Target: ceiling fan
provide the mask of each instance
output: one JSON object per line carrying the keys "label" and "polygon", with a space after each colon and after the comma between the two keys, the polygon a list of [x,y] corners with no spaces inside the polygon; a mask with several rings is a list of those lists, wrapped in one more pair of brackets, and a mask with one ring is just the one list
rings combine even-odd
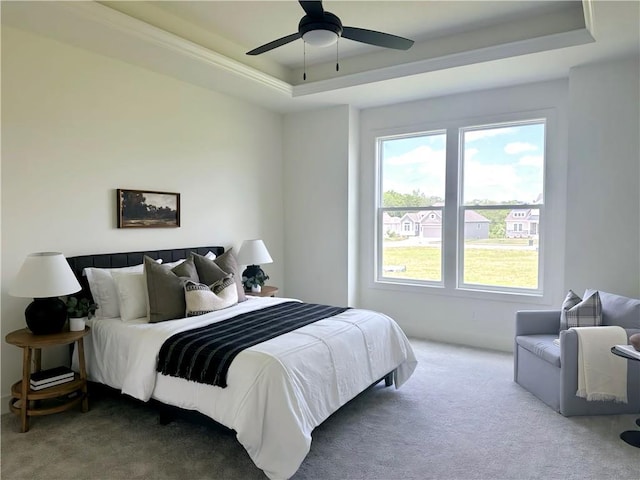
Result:
{"label": "ceiling fan", "polygon": [[401,37],[382,32],[347,26],[343,26],[339,18],[334,14],[324,10],[321,1],[298,1],[306,13],[299,22],[298,32],[275,40],[249,51],[246,55],[258,55],[289,43],[301,38],[310,45],[323,47],[335,44],[340,37],[363,43],[392,49],[407,50],[413,45],[414,41]]}

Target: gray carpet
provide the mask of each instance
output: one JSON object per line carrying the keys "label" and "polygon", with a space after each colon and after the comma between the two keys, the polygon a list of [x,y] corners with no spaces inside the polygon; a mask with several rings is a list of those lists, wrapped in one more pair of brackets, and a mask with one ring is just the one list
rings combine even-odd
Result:
{"label": "gray carpet", "polygon": [[[399,390],[378,385],[369,389],[340,410],[314,431],[310,453],[293,479],[640,479],[640,450],[627,445],[617,437],[621,431],[635,428],[635,415],[565,418],[554,412],[512,381],[512,355],[412,340],[420,364],[413,377]],[[20,435],[18,418],[13,413],[2,416],[1,469],[2,479],[266,479],[263,473],[255,467],[232,432],[196,414],[181,415],[168,426],[160,426],[155,408],[116,395],[95,393],[92,399],[89,413],[82,414],[75,410],[56,415],[32,418],[30,431]]]}

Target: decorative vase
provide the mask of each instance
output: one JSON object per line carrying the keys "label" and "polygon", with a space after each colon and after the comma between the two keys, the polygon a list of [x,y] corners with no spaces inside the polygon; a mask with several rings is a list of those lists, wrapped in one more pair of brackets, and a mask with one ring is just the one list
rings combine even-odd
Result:
{"label": "decorative vase", "polygon": [[259,285],[255,284],[257,285],[252,285],[251,290],[252,293],[260,293],[261,291],[261,285]]}
{"label": "decorative vase", "polygon": [[85,325],[87,318],[88,317],[84,317],[74,318],[73,317],[69,319],[69,330],[72,331],[82,331],[85,329]]}

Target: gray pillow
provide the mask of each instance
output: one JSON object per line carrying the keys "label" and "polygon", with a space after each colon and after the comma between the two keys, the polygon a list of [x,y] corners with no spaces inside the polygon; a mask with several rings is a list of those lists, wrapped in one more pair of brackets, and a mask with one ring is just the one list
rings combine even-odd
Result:
{"label": "gray pillow", "polygon": [[602,306],[599,294],[596,290],[591,295],[587,296],[579,303],[565,312],[567,324],[568,328],[577,327],[583,327],[602,326]]}
{"label": "gray pillow", "polygon": [[195,264],[193,258],[188,258],[188,259],[172,268],[171,271],[176,275],[180,277],[184,277],[189,279],[195,282],[199,282],[199,278]]}
{"label": "gray pillow", "polygon": [[205,284],[210,285],[223,278],[228,274],[233,274],[234,281],[236,285],[238,297],[238,302],[242,302],[246,300],[241,278],[242,276],[236,258],[231,248],[224,253],[213,260],[211,260],[201,255],[192,252],[192,256],[196,267],[200,282]]}
{"label": "gray pillow", "polygon": [[207,285],[211,285],[217,281],[224,278],[228,273],[218,266],[214,261],[196,253],[192,252],[189,258],[194,263],[200,282]]}
{"label": "gray pillow", "polygon": [[[599,295],[602,303],[602,309],[603,325],[612,326],[619,326],[626,329],[640,329],[640,299],[635,299],[605,292],[599,291]],[[588,288],[585,292],[585,297],[596,291]]]}
{"label": "gray pillow", "polygon": [[560,330],[567,330],[568,326],[566,314],[567,311],[579,304],[583,300],[571,290],[570,289],[563,303],[561,309]]}
{"label": "gray pillow", "polygon": [[149,322],[154,323],[185,317],[186,306],[184,294],[184,284],[186,280],[198,281],[196,269],[192,259],[188,259],[173,269],[158,264],[149,257],[144,256],[144,270],[146,278],[149,304]]}

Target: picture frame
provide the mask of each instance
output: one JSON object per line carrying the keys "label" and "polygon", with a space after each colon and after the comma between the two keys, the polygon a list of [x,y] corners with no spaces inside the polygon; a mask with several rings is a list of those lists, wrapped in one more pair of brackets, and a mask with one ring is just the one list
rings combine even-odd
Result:
{"label": "picture frame", "polygon": [[117,189],[117,228],[175,228],[180,227],[180,193],[145,190]]}

